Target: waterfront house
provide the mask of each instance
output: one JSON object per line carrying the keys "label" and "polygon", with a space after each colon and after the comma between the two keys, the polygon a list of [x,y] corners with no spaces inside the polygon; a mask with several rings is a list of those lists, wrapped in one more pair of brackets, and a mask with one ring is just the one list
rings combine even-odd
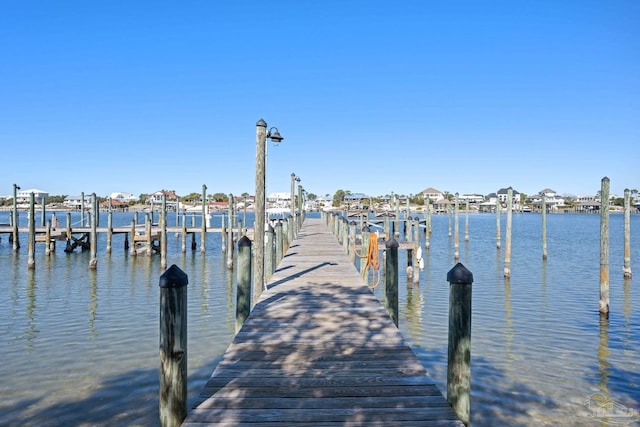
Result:
{"label": "waterfront house", "polygon": [[559,207],[565,205],[565,198],[558,196],[556,192],[550,188],[546,188],[538,192],[538,194],[530,196],[531,201],[533,206],[535,206],[537,210],[540,210],[542,205],[542,196],[544,195],[545,199],[545,203],[548,211],[557,211]]}
{"label": "waterfront house", "polygon": [[39,203],[42,199],[47,200],[49,196],[49,193],[45,191],[36,189],[29,189],[27,190],[18,190],[16,193],[16,199],[17,203],[30,203],[30,198],[32,193],[34,194],[35,204]]}
{"label": "waterfront house", "polygon": [[510,186],[510,187],[500,189],[495,193],[498,200],[500,200],[501,204],[506,205],[508,198],[508,190],[511,189],[512,191],[512,199],[511,201],[513,210],[518,210],[520,203],[520,192],[517,191]]}
{"label": "waterfront house", "polygon": [[438,201],[445,199],[444,193],[434,188],[430,187],[428,188],[427,188],[421,192],[425,200],[425,205],[427,200],[429,200],[433,202]]}
{"label": "waterfront house", "polygon": [[157,191],[149,195],[147,202],[151,204],[151,206],[157,205],[157,206],[161,205],[163,201],[163,197],[166,196],[166,204],[167,210],[176,210],[180,208],[180,197],[176,193],[172,191],[168,191],[163,189],[164,190]]}
{"label": "waterfront house", "polygon": [[139,198],[130,193],[122,192],[114,192],[108,197],[112,200],[116,200],[125,204],[127,204],[131,202],[137,202]]}
{"label": "waterfront house", "polygon": [[91,196],[85,194],[84,197],[82,195],[76,196],[66,196],[62,204],[70,209],[81,209],[83,206],[86,207],[91,205]]}

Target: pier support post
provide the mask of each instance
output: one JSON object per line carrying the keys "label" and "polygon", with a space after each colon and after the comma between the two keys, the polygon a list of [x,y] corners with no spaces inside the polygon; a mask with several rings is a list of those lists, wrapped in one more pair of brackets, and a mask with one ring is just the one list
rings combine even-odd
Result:
{"label": "pier support post", "polygon": [[228,235],[228,239],[229,245],[228,243],[227,259],[226,263],[227,269],[232,270],[233,268],[233,252],[234,244],[233,229],[234,225],[233,221],[234,215],[234,209],[233,204],[234,198],[233,194],[230,193],[228,197],[229,201],[228,209],[229,221]]}
{"label": "pier support post", "polygon": [[112,249],[112,237],[113,233],[112,224],[112,214],[111,207],[109,207],[109,210],[107,218],[107,236],[106,249],[106,253],[111,253]]}
{"label": "pier support post", "polygon": [[207,210],[207,204],[206,193],[207,187],[204,183],[202,186],[202,208],[201,231],[201,245],[200,252],[205,254],[206,248],[206,236],[207,224],[206,217],[208,213]]}
{"label": "pier support post", "polygon": [[174,264],[160,276],[159,284],[160,290],[160,352],[159,405],[160,423],[162,427],[169,427],[180,426],[187,414],[187,292],[188,276]]}
{"label": "pier support post", "polygon": [[501,212],[501,208],[502,208],[499,200],[496,195],[495,211],[496,215],[496,248],[500,250],[501,244],[501,227],[500,222]]}
{"label": "pier support post", "polygon": [[601,192],[600,196],[601,200],[600,213],[600,294],[599,311],[601,315],[608,317],[609,311],[609,214],[610,204],[609,199],[610,185],[610,181],[608,177],[604,177],[601,181]]}
{"label": "pier support post", "polygon": [[459,193],[455,192],[454,209],[454,259],[456,262],[459,258]]}
{"label": "pier support post", "polygon": [[471,339],[472,291],[473,274],[459,262],[447,273],[447,280],[450,285],[449,309],[448,344],[447,393],[447,400],[463,423],[468,426],[470,418],[469,414],[470,406],[470,363]]}
{"label": "pier support post", "polygon": [[464,241],[467,242],[469,241],[469,201],[467,198],[466,203],[465,222],[465,234]]}
{"label": "pier support post", "polygon": [[395,325],[398,326],[398,254],[398,250],[399,246],[398,241],[394,238],[392,238],[386,242],[385,247],[386,256],[385,259],[385,297],[386,307],[389,314]]}
{"label": "pier support post", "polygon": [[35,269],[35,196],[33,192],[30,195],[29,220],[28,243],[28,269],[30,270]]}
{"label": "pier support post", "polygon": [[511,242],[512,220],[512,189],[508,187],[507,194],[507,203],[506,224],[505,247],[504,270],[504,278],[511,278],[510,264],[511,254]]}
{"label": "pier support post", "polygon": [[545,260],[547,259],[547,241],[546,224],[547,226],[546,217],[546,196],[542,193],[541,204],[542,228],[542,259]]}
{"label": "pier support post", "polygon": [[91,212],[90,216],[91,220],[90,237],[90,257],[89,268],[93,270],[97,268],[97,240],[98,206],[97,198],[95,193],[91,193]]}
{"label": "pier support post", "polygon": [[135,236],[136,238],[136,230],[135,232],[136,224],[136,220],[135,218],[131,220],[130,231],[130,236],[131,234],[130,241],[131,241],[129,254],[132,256],[137,256],[136,243]]}
{"label": "pier support post", "polygon": [[623,278],[632,278],[631,263],[631,256],[630,223],[630,190],[625,188],[624,193],[624,249],[623,272]]}
{"label": "pier support post", "polygon": [[18,227],[19,219],[17,205],[17,190],[21,188],[16,185],[17,184],[13,184],[13,199],[12,222],[12,236],[13,252],[17,252],[20,247],[19,240]]}
{"label": "pier support post", "polygon": [[251,241],[248,237],[244,236],[238,242],[238,258],[237,281],[237,293],[236,316],[235,329],[237,334],[250,312],[251,302],[251,278],[252,271],[251,267],[252,245]]}
{"label": "pier support post", "polygon": [[163,194],[162,199],[162,210],[160,220],[160,242],[161,264],[161,268],[166,270],[167,266],[167,209],[167,199],[166,194]]}

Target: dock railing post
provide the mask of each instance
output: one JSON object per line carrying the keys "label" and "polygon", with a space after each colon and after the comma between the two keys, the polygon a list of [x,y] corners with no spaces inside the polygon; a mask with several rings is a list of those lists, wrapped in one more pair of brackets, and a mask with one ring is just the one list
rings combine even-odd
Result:
{"label": "dock railing post", "polygon": [[277,267],[282,259],[284,252],[284,248],[283,229],[282,220],[278,220],[276,224],[276,251],[275,266]]}
{"label": "dock railing post", "polygon": [[272,225],[268,224],[266,228],[265,237],[265,281],[269,280],[273,274],[274,270],[275,250],[274,242],[275,238],[275,231]]}
{"label": "dock railing post", "polygon": [[243,236],[238,242],[238,258],[237,281],[237,295],[236,314],[235,331],[238,332],[249,315],[251,306],[251,286],[252,268],[251,270],[252,245],[251,241],[247,236]]}
{"label": "dock railing post", "polygon": [[447,392],[447,400],[463,423],[469,426],[470,390],[470,363],[471,339],[472,291],[473,274],[459,262],[447,273],[447,280],[450,285],[449,309],[448,344]]}
{"label": "dock railing post", "polygon": [[385,298],[387,310],[395,325],[398,326],[398,249],[399,245],[397,240],[392,238],[386,242],[385,247],[386,254],[385,261]]}
{"label": "dock railing post", "polygon": [[159,411],[160,423],[162,427],[180,426],[187,414],[187,293],[188,275],[175,265],[171,265],[160,277],[159,283],[160,291],[160,359],[159,398]]}

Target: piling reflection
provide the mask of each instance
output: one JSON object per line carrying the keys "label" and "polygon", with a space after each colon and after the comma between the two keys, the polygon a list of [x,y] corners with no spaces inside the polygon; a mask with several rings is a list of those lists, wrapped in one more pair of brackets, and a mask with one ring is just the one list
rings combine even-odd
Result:
{"label": "piling reflection", "polygon": [[600,316],[599,329],[599,345],[597,354],[599,370],[599,389],[601,393],[609,399],[608,381],[611,372],[610,367],[610,363],[608,359],[610,355],[610,352],[608,344],[609,338],[609,321],[608,316]]}
{"label": "piling reflection", "polygon": [[96,339],[98,335],[96,330],[95,323],[98,307],[98,292],[97,275],[97,271],[94,269],[89,272],[89,282],[90,286],[89,301],[88,314],[89,312],[89,336],[91,340]]}
{"label": "piling reflection", "polygon": [[623,283],[623,312],[625,320],[627,324],[630,322],[632,313],[631,288],[631,278],[624,278]]}
{"label": "piling reflection", "polygon": [[37,284],[35,270],[29,270],[27,280],[27,303],[26,307],[27,327],[25,334],[28,349],[34,349],[34,342],[38,335],[39,331],[37,326],[36,315],[37,301],[36,303],[37,289]]}
{"label": "piling reflection", "polygon": [[505,277],[504,280],[504,310],[505,316],[504,327],[505,349],[507,356],[507,362],[510,363],[516,360],[512,351],[512,343],[514,335],[514,330],[512,320],[511,295],[511,287],[509,278]]}

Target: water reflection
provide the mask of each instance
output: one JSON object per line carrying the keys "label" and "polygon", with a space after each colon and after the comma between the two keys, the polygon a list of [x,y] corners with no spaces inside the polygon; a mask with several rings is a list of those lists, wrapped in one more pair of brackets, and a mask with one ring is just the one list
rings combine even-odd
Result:
{"label": "water reflection", "polygon": [[39,330],[37,326],[36,315],[36,309],[37,305],[36,301],[37,289],[37,283],[35,274],[35,270],[28,270],[27,287],[27,303],[26,307],[27,327],[25,334],[28,349],[33,349],[35,340],[38,336]]}
{"label": "water reflection", "polygon": [[610,355],[608,343],[609,339],[609,320],[607,316],[600,316],[599,329],[599,345],[597,354],[599,369],[599,389],[601,393],[609,399],[608,383],[610,372],[610,364],[608,359]]}
{"label": "water reflection", "polygon": [[514,329],[512,321],[511,294],[511,284],[509,278],[504,278],[504,308],[505,316],[504,327],[505,349],[507,356],[507,360],[508,364],[512,363],[515,359],[514,355],[512,351],[512,343],[514,335]]}
{"label": "water reflection", "polygon": [[97,277],[98,275],[96,270],[92,269],[89,273],[89,283],[90,287],[88,312],[89,314],[89,337],[93,342],[98,336],[95,326],[95,322],[97,313],[98,305],[98,284]]}

